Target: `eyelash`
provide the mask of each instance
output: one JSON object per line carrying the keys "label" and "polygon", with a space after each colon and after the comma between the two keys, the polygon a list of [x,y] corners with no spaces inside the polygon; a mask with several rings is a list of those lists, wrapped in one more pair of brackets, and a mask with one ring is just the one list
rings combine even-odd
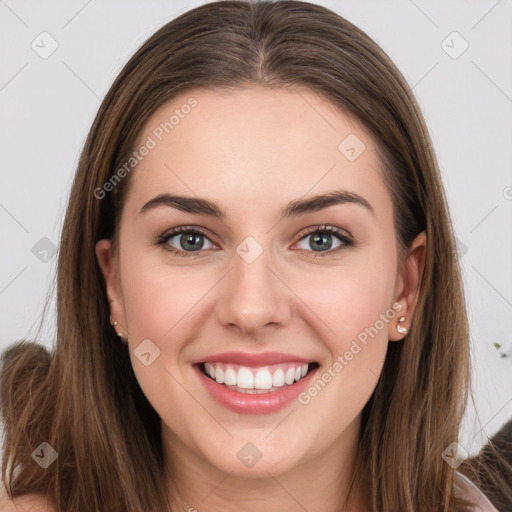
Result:
{"label": "eyelash", "polygon": [[[345,248],[354,246],[355,244],[346,231],[336,227],[328,225],[323,225],[319,226],[313,226],[302,233],[299,238],[298,243],[309,235],[316,234],[334,234],[339,238],[343,245],[328,251],[307,251],[308,253],[315,252],[314,257],[324,257],[327,255],[332,254]],[[182,256],[186,257],[193,256],[197,253],[203,251],[184,251],[170,247],[166,245],[169,239],[179,234],[198,234],[204,236],[209,239],[208,233],[203,229],[197,226],[181,226],[172,229],[159,236],[156,241],[156,245],[161,245],[167,250],[178,256]],[[304,252],[304,249],[299,250]]]}

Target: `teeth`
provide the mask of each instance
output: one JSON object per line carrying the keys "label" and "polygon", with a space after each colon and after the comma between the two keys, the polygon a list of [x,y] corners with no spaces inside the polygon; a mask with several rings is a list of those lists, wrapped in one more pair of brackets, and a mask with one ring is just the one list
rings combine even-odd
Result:
{"label": "teeth", "polygon": [[215,379],[215,370],[213,366],[210,366],[209,371],[209,373],[212,379]]}
{"label": "teeth", "polygon": [[285,382],[288,386],[289,385],[293,384],[294,380],[295,373],[295,369],[293,368],[289,368],[291,369],[288,369],[285,375]]}
{"label": "teeth", "polygon": [[224,371],[223,371],[220,367],[215,370],[215,378],[216,382],[220,384],[224,383],[225,379]]}
{"label": "teeth", "polygon": [[254,388],[259,389],[270,389],[273,385],[273,378],[271,374],[268,370],[259,370],[256,374],[254,381]]}
{"label": "teeth", "polygon": [[234,369],[230,367],[228,367],[225,372],[225,384],[227,385],[231,385],[235,386],[237,383],[237,375]]}
{"label": "teeth", "polygon": [[254,377],[251,371],[248,368],[242,367],[238,370],[237,379],[237,386],[243,389],[250,389],[254,388]]}
{"label": "teeth", "polygon": [[273,391],[286,385],[291,385],[295,382],[303,378],[307,375],[309,368],[309,364],[288,363],[257,368],[247,367],[221,363],[204,363],[204,373],[208,375],[219,384],[223,384],[227,386],[236,388],[240,392],[255,393]]}
{"label": "teeth", "polygon": [[274,373],[272,377],[272,385],[275,387],[279,387],[283,386],[285,382],[284,373],[282,369],[277,369]]}

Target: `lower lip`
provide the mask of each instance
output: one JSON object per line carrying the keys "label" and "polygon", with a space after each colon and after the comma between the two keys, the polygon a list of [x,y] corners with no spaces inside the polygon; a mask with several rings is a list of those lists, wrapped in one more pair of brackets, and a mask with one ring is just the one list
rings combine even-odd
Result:
{"label": "lower lip", "polygon": [[319,367],[317,367],[309,371],[305,377],[291,385],[285,386],[278,390],[266,393],[251,394],[238,392],[218,383],[205,375],[198,366],[194,366],[203,384],[213,399],[226,408],[237,413],[248,414],[264,414],[276,412],[284,408],[298,398],[296,397],[308,387]]}

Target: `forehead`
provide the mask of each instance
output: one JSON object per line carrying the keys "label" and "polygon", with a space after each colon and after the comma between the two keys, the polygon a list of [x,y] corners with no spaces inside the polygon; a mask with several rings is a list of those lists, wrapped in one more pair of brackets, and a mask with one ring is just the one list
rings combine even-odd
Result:
{"label": "forehead", "polygon": [[340,188],[363,194],[368,198],[386,192],[381,178],[380,163],[372,137],[358,121],[339,109],[324,97],[308,89],[277,89],[255,87],[247,89],[225,90],[194,89],[181,94],[159,108],[146,123],[137,140],[136,151],[144,145],[149,148],[134,170],[129,195],[139,204],[162,192],[170,192],[204,197],[221,195],[227,204],[234,201],[247,206],[255,201],[282,204],[288,196],[294,198]]}

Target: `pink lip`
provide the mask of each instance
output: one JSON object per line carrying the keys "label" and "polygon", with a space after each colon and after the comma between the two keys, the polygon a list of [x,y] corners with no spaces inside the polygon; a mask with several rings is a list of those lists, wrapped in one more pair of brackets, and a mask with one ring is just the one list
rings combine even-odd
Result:
{"label": "pink lip", "polygon": [[211,363],[216,362],[222,362],[251,367],[257,367],[290,362],[305,363],[309,363],[314,361],[290,354],[275,352],[266,352],[258,354],[252,354],[244,352],[225,352],[212,355],[192,363],[195,364],[207,362]]}
{"label": "pink lip", "polygon": [[[298,395],[311,385],[312,380],[318,369],[318,367],[311,369],[305,377],[289,386],[286,386],[276,391],[258,394],[250,394],[238,392],[218,383],[204,374],[201,370],[200,365],[195,364],[193,368],[197,373],[202,383],[212,398],[226,408],[234,412],[244,414],[265,414],[277,412],[285,407],[297,399]],[[216,355],[211,361],[219,360]],[[290,356],[288,356],[286,361],[290,361]]]}

